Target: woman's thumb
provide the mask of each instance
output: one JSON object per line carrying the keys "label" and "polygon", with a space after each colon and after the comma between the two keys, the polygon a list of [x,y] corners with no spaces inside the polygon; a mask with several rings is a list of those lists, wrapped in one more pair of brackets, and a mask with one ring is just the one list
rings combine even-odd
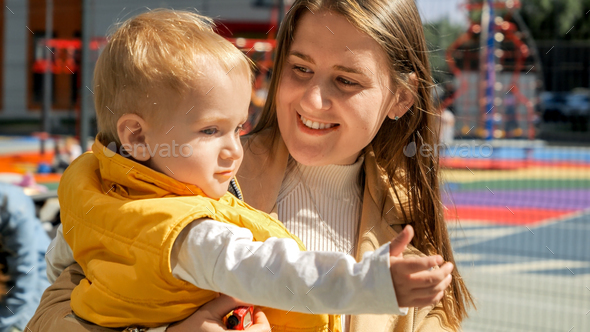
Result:
{"label": "woman's thumb", "polygon": [[255,308],[254,315],[254,324],[250,326],[247,330],[249,332],[267,332],[271,330],[269,322],[266,316],[259,308]]}
{"label": "woman's thumb", "polygon": [[390,256],[397,256],[401,254],[405,250],[407,246],[411,241],[414,235],[414,232],[412,226],[408,225],[390,242]]}

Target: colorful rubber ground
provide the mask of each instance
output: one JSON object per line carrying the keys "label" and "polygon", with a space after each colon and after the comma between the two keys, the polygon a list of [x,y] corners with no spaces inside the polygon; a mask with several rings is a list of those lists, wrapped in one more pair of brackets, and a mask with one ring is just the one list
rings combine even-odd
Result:
{"label": "colorful rubber ground", "polygon": [[40,163],[51,165],[54,156],[53,149],[54,151],[53,141],[46,142],[47,152],[43,155],[39,154],[39,150],[40,144],[38,139],[33,137],[0,137],[0,174],[23,174],[29,172],[33,173],[36,182],[41,185],[45,186],[50,190],[56,190],[59,183],[60,174],[37,174],[38,167]]}
{"label": "colorful rubber ground", "polygon": [[457,218],[462,221],[478,221],[495,224],[518,225],[529,225],[590,208],[590,150],[585,148],[564,148],[540,148],[532,150],[528,155],[524,149],[509,148],[506,152],[501,149],[489,158],[447,158],[442,160],[442,164],[447,167],[443,172],[443,203],[447,207],[446,218],[450,220]]}

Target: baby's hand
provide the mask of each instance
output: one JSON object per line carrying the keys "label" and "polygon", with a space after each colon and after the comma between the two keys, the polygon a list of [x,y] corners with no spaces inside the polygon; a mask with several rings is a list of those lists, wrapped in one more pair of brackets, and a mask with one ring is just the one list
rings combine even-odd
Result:
{"label": "baby's hand", "polygon": [[441,266],[443,262],[443,258],[439,255],[424,257],[419,257],[403,258],[402,253],[413,237],[414,233],[413,228],[408,225],[390,244],[390,270],[397,301],[399,307],[422,307],[437,303],[442,299],[445,290],[449,285],[452,279],[453,264],[448,262]]}

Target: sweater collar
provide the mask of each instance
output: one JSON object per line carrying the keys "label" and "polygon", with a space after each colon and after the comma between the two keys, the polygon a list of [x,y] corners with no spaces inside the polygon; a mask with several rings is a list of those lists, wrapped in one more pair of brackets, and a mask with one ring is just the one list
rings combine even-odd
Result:
{"label": "sweater collar", "polygon": [[133,160],[126,158],[106,147],[103,143],[101,134],[98,134],[92,147],[93,154],[99,161],[99,169],[100,175],[106,186],[116,193],[124,197],[143,198],[158,198],[170,196],[192,196],[197,195],[206,196],[202,190],[194,185],[178,181],[169,176],[154,170]]}
{"label": "sweater collar", "polygon": [[361,154],[355,163],[348,165],[335,165],[313,166],[307,166],[296,162],[296,169],[293,173],[299,173],[294,175],[296,179],[300,175],[302,179],[309,188],[317,191],[323,194],[337,199],[351,196],[352,195],[360,195],[361,191],[360,183],[361,183],[359,176],[364,162],[364,156]]}

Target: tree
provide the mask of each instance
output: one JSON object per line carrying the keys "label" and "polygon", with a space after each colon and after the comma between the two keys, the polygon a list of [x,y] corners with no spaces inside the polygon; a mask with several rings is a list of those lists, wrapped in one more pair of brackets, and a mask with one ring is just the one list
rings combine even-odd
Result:
{"label": "tree", "polygon": [[590,40],[590,0],[522,0],[521,15],[536,40],[553,39],[580,40]]}
{"label": "tree", "polygon": [[[590,40],[590,0],[520,0],[521,6],[520,13],[525,23],[530,29],[533,36],[536,40],[558,39],[575,40]],[[481,11],[474,11],[470,13],[471,21],[478,22],[481,20]],[[496,9],[496,16],[506,16],[506,9]],[[472,4],[481,4],[484,0],[468,0]],[[514,0],[493,0],[496,2],[514,2]]]}

